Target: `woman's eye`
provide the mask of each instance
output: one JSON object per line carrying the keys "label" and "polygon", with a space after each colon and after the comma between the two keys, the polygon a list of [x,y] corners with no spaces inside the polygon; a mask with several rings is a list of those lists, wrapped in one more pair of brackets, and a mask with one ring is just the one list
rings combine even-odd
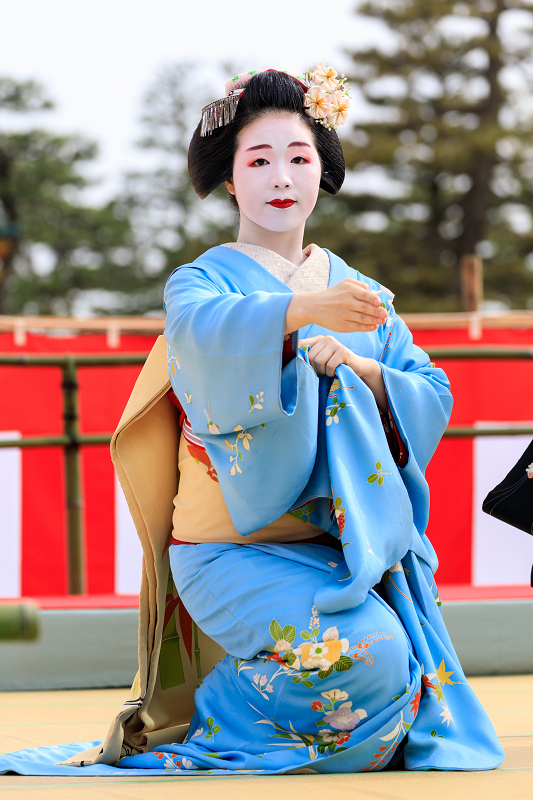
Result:
{"label": "woman's eye", "polygon": [[301,164],[305,164],[310,163],[308,159],[302,156],[298,156],[294,158],[293,158],[291,163]]}
{"label": "woman's eye", "polygon": [[269,163],[266,159],[262,158],[259,158],[252,162],[250,166],[262,166]]}

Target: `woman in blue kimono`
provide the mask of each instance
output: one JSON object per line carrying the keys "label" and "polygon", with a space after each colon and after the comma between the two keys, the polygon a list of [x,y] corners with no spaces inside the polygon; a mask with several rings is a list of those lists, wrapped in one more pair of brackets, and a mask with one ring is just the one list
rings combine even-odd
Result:
{"label": "woman in blue kimono", "polygon": [[111,768],[148,774],[350,772],[403,768],[410,770],[477,770],[497,768],[504,756],[493,727],[466,680],[442,620],[439,597],[433,577],[438,562],[425,533],[430,502],[424,472],[448,422],[452,401],[446,377],[417,346],[392,304],[393,295],[373,279],[360,275],[334,254],[313,244],[303,249],[304,228],[321,188],[336,195],[344,180],[344,162],[336,128],[345,121],[349,101],[345,82],[321,63],[303,79],[273,70],[236,77],[227,87],[226,97],[207,107],[189,148],[189,169],[193,186],[202,198],[224,182],[239,216],[238,242],[214,248],[171,274],[165,289],[167,360],[174,401],[180,408],[179,489],[175,498],[170,563],[178,597],[196,625],[227,652],[195,690],[195,711],[185,741],[168,741],[146,752],[133,748]]}
{"label": "woman in blue kimono", "polygon": [[[429,501],[424,472],[446,426],[452,403],[446,377],[413,342],[409,331],[393,309],[390,292],[316,245],[303,249],[304,226],[315,205],[320,187],[336,195],[344,178],[344,160],[335,127],[346,119],[347,86],[320,63],[306,82],[274,70],[239,77],[227,86],[228,98],[208,109],[190,144],[189,165],[193,186],[202,198],[224,181],[240,216],[237,243],[212,249],[170,276],[165,293],[171,386],[186,412],[170,561],[176,588],[191,618],[228,653],[195,691],[196,709],[186,741],[121,760],[120,767],[156,767],[163,754],[169,770],[201,770],[217,768],[266,772],[356,772],[403,764],[408,769],[488,769],[501,763],[502,751],[491,725],[465,679],[444,626],[433,576],[437,561],[425,533]],[[207,520],[186,505],[201,480],[211,500]],[[210,464],[197,464],[186,448],[189,444],[204,447]],[[220,514],[215,492],[226,507]]]}

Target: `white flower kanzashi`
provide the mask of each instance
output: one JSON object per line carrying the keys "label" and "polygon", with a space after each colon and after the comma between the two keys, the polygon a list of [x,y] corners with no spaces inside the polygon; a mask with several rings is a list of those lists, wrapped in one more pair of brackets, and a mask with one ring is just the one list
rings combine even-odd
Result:
{"label": "white flower kanzashi", "polygon": [[526,473],[528,478],[531,479],[533,479],[533,463],[531,463],[526,469]]}
{"label": "white flower kanzashi", "polygon": [[320,86],[314,86],[309,88],[306,94],[304,104],[308,111],[307,113],[315,120],[319,120],[326,119],[329,115],[331,110],[330,97]]}
{"label": "white flower kanzashi", "polygon": [[331,96],[331,108],[328,119],[335,129],[346,122],[350,105],[350,100],[346,95],[339,91],[335,91]]}
{"label": "white flower kanzashi", "polygon": [[308,88],[305,100],[306,113],[319,123],[330,129],[335,130],[346,122],[350,105],[349,93],[350,88],[344,75],[337,77],[337,72],[330,66],[326,67],[324,62],[318,62],[315,67],[306,71],[304,77]]}
{"label": "white flower kanzashi", "polygon": [[339,82],[337,79],[337,73],[331,66],[327,68],[323,62],[318,62],[313,69],[313,80],[327,92],[334,92],[337,88]]}

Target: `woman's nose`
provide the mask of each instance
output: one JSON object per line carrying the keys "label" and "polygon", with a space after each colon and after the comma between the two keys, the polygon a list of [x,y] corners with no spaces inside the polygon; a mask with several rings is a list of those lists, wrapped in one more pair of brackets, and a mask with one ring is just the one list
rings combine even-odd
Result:
{"label": "woman's nose", "polygon": [[272,178],[272,184],[274,188],[280,188],[284,189],[289,188],[292,184],[290,178],[285,169],[284,165],[280,165],[276,173]]}

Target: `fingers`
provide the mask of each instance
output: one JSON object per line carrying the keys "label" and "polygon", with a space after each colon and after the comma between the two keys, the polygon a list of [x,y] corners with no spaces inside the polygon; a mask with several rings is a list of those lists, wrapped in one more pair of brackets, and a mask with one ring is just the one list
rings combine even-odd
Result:
{"label": "fingers", "polygon": [[338,285],[344,284],[351,288],[354,293],[354,295],[367,302],[377,306],[381,306],[381,301],[376,291],[370,289],[367,283],[353,279],[346,279]]}
{"label": "fingers", "polygon": [[345,363],[348,356],[348,352],[346,348],[337,341],[334,337],[328,336],[314,337],[312,338],[319,339],[311,348],[308,353],[309,362],[317,374],[325,374],[332,377],[340,364]]}
{"label": "fingers", "polygon": [[348,305],[350,312],[358,312],[370,317],[370,320],[365,320],[365,322],[372,322],[377,318],[381,324],[386,318],[386,311],[382,306],[381,301],[375,291],[369,290],[368,285],[360,281],[352,279],[346,279],[338,285],[341,290],[348,295]]}
{"label": "fingers", "polygon": [[316,336],[304,339],[299,339],[298,343],[299,347],[303,346],[307,346],[312,347],[316,342],[325,337],[322,335],[318,335]]}

